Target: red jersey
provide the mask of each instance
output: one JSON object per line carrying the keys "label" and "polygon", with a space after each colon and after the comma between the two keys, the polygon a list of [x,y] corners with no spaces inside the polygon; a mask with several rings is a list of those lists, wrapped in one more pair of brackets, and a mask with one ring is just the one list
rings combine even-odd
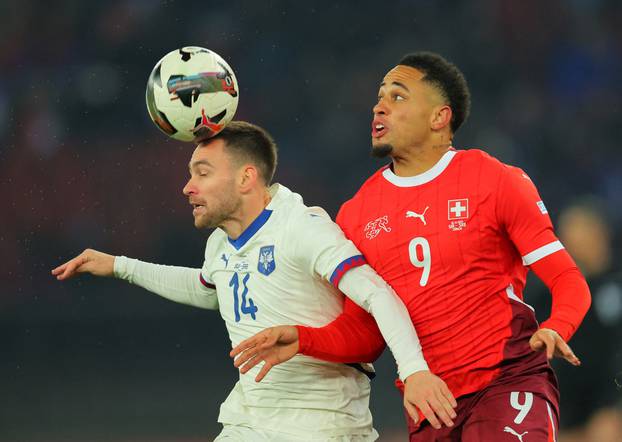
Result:
{"label": "red jersey", "polygon": [[406,305],[418,334],[431,371],[443,379],[456,397],[480,390],[500,373],[502,362],[529,354],[534,356],[534,368],[547,365],[545,356],[531,352],[527,340],[538,327],[532,309],[522,302],[527,270],[526,266],[564,248],[554,234],[551,221],[533,183],[521,169],[506,165],[480,150],[449,151],[429,171],[414,177],[397,177],[387,165],[368,179],[354,197],[343,205],[336,221],[363,254],[369,263],[394,289]]}

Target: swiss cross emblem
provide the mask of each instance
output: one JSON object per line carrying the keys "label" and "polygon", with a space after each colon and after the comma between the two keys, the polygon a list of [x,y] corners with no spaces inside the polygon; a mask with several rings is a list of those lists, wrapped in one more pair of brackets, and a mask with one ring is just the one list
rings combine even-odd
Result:
{"label": "swiss cross emblem", "polygon": [[460,231],[464,229],[467,224],[465,220],[467,220],[469,216],[469,202],[467,197],[463,199],[456,199],[448,200],[448,219],[450,222],[448,228],[453,231]]}
{"label": "swiss cross emblem", "polygon": [[448,200],[448,220],[468,219],[469,215],[469,209],[468,198],[463,199],[458,199]]}

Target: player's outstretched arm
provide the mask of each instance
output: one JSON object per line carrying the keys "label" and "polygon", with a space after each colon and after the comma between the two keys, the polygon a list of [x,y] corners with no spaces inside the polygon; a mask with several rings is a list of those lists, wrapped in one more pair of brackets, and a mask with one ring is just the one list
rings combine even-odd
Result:
{"label": "player's outstretched arm", "polygon": [[535,351],[545,351],[549,360],[555,357],[563,358],[573,365],[578,366],[582,364],[567,342],[579,326],[591,303],[591,297],[588,285],[574,262],[566,250],[562,249],[533,263],[530,267],[551,291],[552,301],[552,309],[550,318],[543,322],[540,328],[530,339],[530,346]]}
{"label": "player's outstretched arm", "polygon": [[114,256],[90,249],[86,249],[81,254],[52,270],[52,274],[59,280],[69,279],[79,273],[90,273],[97,276],[114,276],[144,288],[149,291],[172,301],[206,309],[218,310],[218,303],[215,286],[204,283],[201,277],[201,269],[171,266],[149,263],[121,256]]}
{"label": "player's outstretched arm", "polygon": [[81,254],[52,270],[51,273],[59,280],[64,280],[72,277],[79,273],[90,273],[96,276],[104,276],[109,277],[114,275],[114,265],[115,257],[111,255],[91,249],[85,249]]}
{"label": "player's outstretched arm", "polygon": [[243,374],[261,362],[266,362],[260,376],[255,377],[257,382],[261,381],[273,366],[286,361],[298,353],[331,362],[346,363],[372,362],[376,360],[385,348],[385,343],[375,321],[372,316],[347,297],[344,303],[344,310],[337,318],[325,326],[317,328],[298,325],[294,326],[279,326],[266,329],[250,338],[243,341],[233,348],[230,355],[236,359],[234,365],[240,369]]}

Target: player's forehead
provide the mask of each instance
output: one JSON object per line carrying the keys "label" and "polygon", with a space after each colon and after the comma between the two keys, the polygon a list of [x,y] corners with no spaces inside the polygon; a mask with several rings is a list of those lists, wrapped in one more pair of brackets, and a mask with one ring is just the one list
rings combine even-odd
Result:
{"label": "player's forehead", "polygon": [[215,166],[223,162],[227,161],[224,142],[222,139],[217,139],[199,143],[194,150],[189,163],[189,168],[201,164],[206,164]]}
{"label": "player's forehead", "polygon": [[408,88],[416,86],[425,75],[422,71],[412,67],[404,65],[397,65],[386,73],[380,85],[380,88],[386,87],[403,85]]}

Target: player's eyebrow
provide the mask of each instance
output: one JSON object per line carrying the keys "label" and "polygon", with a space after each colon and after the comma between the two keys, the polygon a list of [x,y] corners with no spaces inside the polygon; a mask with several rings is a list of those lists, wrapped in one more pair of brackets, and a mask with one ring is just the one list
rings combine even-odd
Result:
{"label": "player's eyebrow", "polygon": [[204,160],[199,160],[189,163],[188,167],[191,170],[201,165],[203,165],[214,168],[213,167],[207,160],[203,159]]}
{"label": "player's eyebrow", "polygon": [[[390,84],[402,88],[408,92],[410,92],[410,91],[406,85],[402,83],[397,81],[394,81]],[[387,85],[386,84],[385,82],[384,82],[383,81],[380,85],[381,88]]]}

